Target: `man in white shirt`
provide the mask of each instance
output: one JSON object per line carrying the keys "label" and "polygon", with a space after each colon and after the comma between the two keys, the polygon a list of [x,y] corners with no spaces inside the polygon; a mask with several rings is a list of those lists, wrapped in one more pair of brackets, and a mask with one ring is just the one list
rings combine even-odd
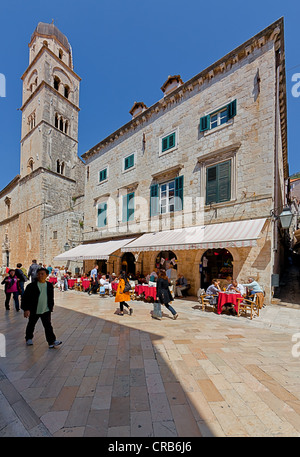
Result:
{"label": "man in white shirt", "polygon": [[242,296],[246,294],[245,287],[243,285],[238,283],[237,280],[232,280],[232,282],[227,288],[228,291],[234,291],[241,294]]}
{"label": "man in white shirt", "polygon": [[104,287],[104,288],[109,290],[109,296],[112,296],[112,288],[111,284],[108,279],[107,281],[105,274],[104,276],[103,274],[100,280],[100,286]]}

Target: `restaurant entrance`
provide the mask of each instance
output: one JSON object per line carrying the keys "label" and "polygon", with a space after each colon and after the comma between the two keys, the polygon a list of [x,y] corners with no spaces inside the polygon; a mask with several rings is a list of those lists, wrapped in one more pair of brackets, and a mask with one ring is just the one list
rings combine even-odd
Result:
{"label": "restaurant entrance", "polygon": [[204,253],[202,257],[200,266],[201,284],[201,288],[207,289],[207,287],[212,283],[212,279],[216,279],[225,280],[228,276],[232,277],[233,271],[233,258],[231,254],[228,250],[224,249],[209,249]]}
{"label": "restaurant entrance", "polygon": [[155,267],[159,269],[161,268],[166,270],[168,269],[170,264],[174,266],[172,267],[177,270],[177,256],[171,251],[161,251],[158,255],[155,260]]}
{"label": "restaurant entrance", "polygon": [[122,268],[128,275],[130,274],[135,275],[135,258],[133,254],[129,252],[128,252],[123,255],[121,260]]}

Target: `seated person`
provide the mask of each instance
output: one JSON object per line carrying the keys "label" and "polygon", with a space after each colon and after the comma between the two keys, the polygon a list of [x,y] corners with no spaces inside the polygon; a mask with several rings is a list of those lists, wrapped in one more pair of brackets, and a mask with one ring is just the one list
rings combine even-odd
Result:
{"label": "seated person", "polygon": [[[220,282],[216,279],[212,279],[212,284],[207,288],[206,293],[207,297],[210,301],[211,304],[217,304],[217,301],[218,295],[221,290],[219,283]],[[216,297],[213,297],[213,295],[216,295]]]}
{"label": "seated person", "polygon": [[104,287],[104,288],[109,290],[109,295],[112,296],[112,287],[110,282],[106,279],[106,275],[102,275],[100,280],[99,282],[100,286]]}
{"label": "seated person", "polygon": [[237,280],[233,279],[231,284],[228,285],[227,290],[228,291],[235,291],[237,293],[242,294],[240,295],[244,296],[246,291],[245,292],[245,287],[241,284],[238,283]]}
{"label": "seated person", "polygon": [[248,278],[248,282],[247,284],[243,284],[243,286],[247,287],[249,296],[246,298],[249,298],[251,301],[254,297],[254,295],[257,295],[259,303],[259,307],[262,308],[264,301],[264,296],[263,291],[261,287],[258,283],[257,281],[256,281],[251,277]]}
{"label": "seated person", "polygon": [[178,278],[176,282],[176,294],[178,297],[182,297],[182,291],[188,289],[188,283],[186,279],[183,275],[184,274],[179,274]]}

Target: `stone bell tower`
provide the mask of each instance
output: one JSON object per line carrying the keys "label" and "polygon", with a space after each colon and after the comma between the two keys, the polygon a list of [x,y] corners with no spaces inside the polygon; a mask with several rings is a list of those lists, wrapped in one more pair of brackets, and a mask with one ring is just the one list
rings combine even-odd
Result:
{"label": "stone bell tower", "polygon": [[43,262],[50,262],[53,257],[63,251],[64,244],[69,240],[80,240],[78,223],[83,217],[82,204],[84,197],[84,163],[78,156],[78,125],[80,77],[74,72],[72,50],[67,38],[53,23],[49,24],[40,22],[33,33],[29,45],[29,65],[21,78],[23,82],[21,144],[19,186],[20,199],[22,210],[19,215],[19,241],[23,262],[29,264],[33,258]]}
{"label": "stone bell tower", "polygon": [[75,178],[75,165],[77,161],[79,94],[80,77],[74,72],[73,67],[72,50],[67,38],[58,29],[55,25],[40,22],[33,33],[29,45],[29,65],[22,77],[23,85],[21,149],[20,176],[23,177],[40,167],[50,170],[70,178]]}

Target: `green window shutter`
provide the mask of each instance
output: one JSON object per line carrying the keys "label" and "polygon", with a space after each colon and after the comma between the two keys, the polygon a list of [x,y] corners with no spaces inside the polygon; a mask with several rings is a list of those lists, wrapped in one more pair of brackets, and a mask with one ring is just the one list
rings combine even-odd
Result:
{"label": "green window shutter", "polygon": [[183,208],[183,185],[184,177],[182,176],[180,176],[175,178],[175,205],[174,210],[177,211],[182,210]]}
{"label": "green window shutter", "polygon": [[206,115],[208,116],[204,116],[200,118],[200,131],[205,131],[210,129],[210,115]]}
{"label": "green window shutter", "polygon": [[176,136],[175,138],[176,133],[175,132],[170,135],[162,139],[162,152],[163,152],[172,148],[175,147],[176,141]]}
{"label": "green window shutter", "polygon": [[158,214],[159,214],[159,188],[158,184],[152,184],[150,188],[150,217],[154,216]]}
{"label": "green window shutter", "polygon": [[237,110],[236,106],[237,106],[236,100],[233,101],[227,105],[227,114],[228,120],[232,118],[236,115]]}
{"label": "green window shutter", "polygon": [[231,161],[227,161],[218,165],[218,201],[220,202],[229,201],[231,197]]}
{"label": "green window shutter", "polygon": [[122,222],[127,222],[127,195],[125,195],[123,196],[122,205]]}
{"label": "green window shutter", "polygon": [[206,205],[208,205],[211,203],[216,203],[218,199],[218,194],[217,173],[217,166],[215,166],[207,168],[206,173]]}
{"label": "green window shutter", "polygon": [[169,149],[173,148],[175,145],[175,132],[168,137],[169,141]]}
{"label": "green window shutter", "polygon": [[97,222],[97,226],[100,227],[105,227],[107,224],[107,203],[100,203],[98,207]]}
{"label": "green window shutter", "polygon": [[103,169],[105,170],[101,170],[99,174],[99,180],[100,182],[106,180],[107,176],[107,169]]}
{"label": "green window shutter", "polygon": [[131,155],[125,158],[124,167],[125,171],[126,170],[134,166],[134,154]]}
{"label": "green window shutter", "polygon": [[227,161],[217,165],[207,168],[206,173],[206,205],[213,203],[217,203],[222,202],[229,201],[231,197],[231,161]]}
{"label": "green window shutter", "polygon": [[134,192],[127,194],[127,221],[133,221],[134,219]]}

